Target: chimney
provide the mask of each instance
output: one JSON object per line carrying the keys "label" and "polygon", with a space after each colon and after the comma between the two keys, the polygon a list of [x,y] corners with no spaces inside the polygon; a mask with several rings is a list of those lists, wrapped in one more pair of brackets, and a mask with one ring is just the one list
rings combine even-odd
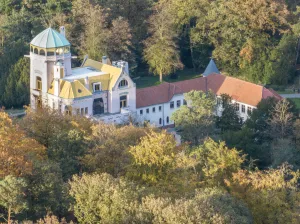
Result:
{"label": "chimney", "polygon": [[89,91],[89,80],[87,75],[85,78],[85,86]]}
{"label": "chimney", "polygon": [[107,64],[108,58],[107,60],[107,56],[103,56],[102,59],[102,64]]}
{"label": "chimney", "polygon": [[60,34],[64,36],[65,38],[65,28],[66,27],[62,26],[60,28]]}
{"label": "chimney", "polygon": [[60,80],[56,78],[54,78],[54,94],[55,96],[59,96],[60,94]]}

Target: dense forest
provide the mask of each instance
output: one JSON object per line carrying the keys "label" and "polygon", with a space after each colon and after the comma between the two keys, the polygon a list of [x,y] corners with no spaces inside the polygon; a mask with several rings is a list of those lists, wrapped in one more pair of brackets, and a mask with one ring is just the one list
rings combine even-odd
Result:
{"label": "dense forest", "polygon": [[294,81],[299,60],[300,36],[300,16],[298,6],[299,0],[232,0],[228,1],[222,0],[95,0],[91,1],[77,0],[0,0],[0,105],[7,108],[18,107],[28,104],[29,96],[29,59],[22,57],[29,52],[29,43],[39,32],[50,26],[56,29],[63,25],[66,27],[67,37],[72,45],[72,53],[80,58],[74,62],[74,66],[79,65],[79,61],[86,55],[95,60],[100,60],[103,55],[107,55],[113,60],[125,60],[130,62],[131,75],[135,76],[148,75],[168,75],[183,68],[189,68],[200,69],[206,66],[210,57],[214,57],[223,73],[261,84],[285,85]]}
{"label": "dense forest", "polygon": [[190,106],[183,105],[171,116],[181,130],[182,144],[178,145],[173,135],[164,130],[154,128],[144,124],[129,124],[118,126],[91,121],[84,117],[63,115],[54,110],[42,108],[35,112],[27,108],[27,115],[22,119],[13,120],[4,112],[0,110],[0,221],[13,222],[49,224],[70,223],[147,223],[176,224],[193,223],[232,224],[255,223],[267,224],[282,223],[299,223],[300,194],[299,190],[300,172],[300,158],[299,145],[300,121],[297,117],[298,112],[289,101],[270,98],[262,100],[245,123],[241,123],[237,112],[228,95],[222,95],[222,103],[224,110],[221,117],[214,117],[215,99],[214,94],[193,91],[184,95]]}

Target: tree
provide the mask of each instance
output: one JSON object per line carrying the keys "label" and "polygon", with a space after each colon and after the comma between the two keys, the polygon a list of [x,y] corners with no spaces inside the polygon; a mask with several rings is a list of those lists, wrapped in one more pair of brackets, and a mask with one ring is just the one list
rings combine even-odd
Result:
{"label": "tree", "polygon": [[4,207],[7,211],[7,220],[8,224],[11,224],[11,218],[12,214],[17,214],[21,212],[22,210],[27,208],[27,204],[25,198],[25,193],[26,183],[23,179],[14,177],[10,175],[8,175],[2,180],[0,180],[0,205]]}
{"label": "tree", "polygon": [[165,224],[182,223],[210,223],[214,224],[219,223],[252,223],[252,219],[250,211],[247,208],[241,201],[237,200],[228,193],[216,188],[205,188],[196,190],[193,197],[189,198],[183,198],[172,200],[171,198],[147,196],[142,199],[141,211],[142,223],[156,223],[160,224],[165,223]]}
{"label": "tree", "polygon": [[36,220],[47,215],[49,213],[62,217],[66,214],[69,208],[70,202],[68,192],[67,184],[63,182],[62,173],[58,163],[47,160],[42,162],[35,162],[33,168],[32,174],[26,176],[27,181],[28,185],[27,188],[26,195],[28,199],[28,209],[26,215],[26,217],[32,220]]}
{"label": "tree", "polygon": [[177,35],[174,29],[171,16],[168,11],[162,6],[156,8],[156,14],[150,17],[149,22],[149,30],[150,36],[145,40],[144,57],[145,60],[149,66],[150,71],[156,75],[160,75],[160,82],[162,82],[162,77],[175,71],[183,67],[182,63],[181,63],[177,45],[176,42]]}
{"label": "tree", "polygon": [[34,160],[42,160],[45,156],[45,148],[33,139],[26,136],[25,134],[18,126],[13,124],[12,121],[6,113],[0,111],[0,173],[0,177],[5,177],[6,175],[23,176],[26,174],[31,173],[32,169],[32,165]]}
{"label": "tree", "polygon": [[175,121],[176,126],[182,130],[181,134],[183,141],[188,141],[195,145],[196,145],[205,139],[208,135],[212,134],[213,130],[214,122],[214,116],[213,114],[215,106],[215,98],[212,92],[205,93],[201,91],[192,91],[184,95],[185,99],[188,103],[188,105],[184,105],[179,109],[173,113],[171,119]]}
{"label": "tree", "polygon": [[233,179],[227,183],[232,195],[235,196],[244,201],[252,212],[255,223],[299,223],[298,208],[300,201],[300,195],[297,189],[299,178],[299,171],[294,172],[286,165],[278,169],[272,169],[264,171],[251,171],[241,170],[233,175]]}
{"label": "tree", "polygon": [[196,148],[191,150],[191,156],[195,158],[197,162],[196,169],[199,174],[200,178],[202,177],[206,184],[214,186],[224,185],[224,180],[231,178],[232,174],[238,171],[241,167],[241,164],[245,161],[245,156],[241,156],[239,151],[234,148],[230,149],[225,146],[225,142],[218,143],[209,138],[209,139],[205,140],[204,144]]}
{"label": "tree", "polygon": [[269,122],[271,129],[271,134],[274,139],[278,138],[282,138],[289,137],[292,133],[292,122],[294,118],[292,112],[290,112],[292,108],[291,109],[290,103],[285,99],[281,99],[283,100],[278,101],[274,108],[270,119]]}
{"label": "tree", "polygon": [[83,166],[84,171],[90,172],[108,173],[115,177],[119,176],[124,175],[126,171],[126,167],[130,166],[131,160],[130,155],[128,151],[130,147],[139,144],[141,138],[145,136],[148,128],[141,128],[130,125],[126,126],[118,127],[112,124],[99,123],[99,124],[93,126],[92,142],[92,146],[89,150],[86,155],[81,158],[81,163]]}
{"label": "tree", "polygon": [[110,29],[108,44],[109,48],[108,49],[108,55],[111,59],[115,61],[118,60],[123,60],[129,62],[130,68],[132,70],[135,68],[136,64],[135,60],[135,56],[133,53],[133,49],[132,38],[131,29],[129,25],[128,21],[121,17],[118,18],[112,21],[112,26]]}
{"label": "tree", "polygon": [[164,180],[169,178],[168,174],[167,176],[168,171],[176,166],[176,142],[173,136],[164,131],[160,133],[155,133],[154,131],[150,131],[145,137],[142,137],[141,141],[138,145],[130,147],[129,152],[133,158],[133,166],[130,170],[129,175],[137,176],[134,178],[140,179],[146,182],[153,183],[157,183],[161,180]]}
{"label": "tree", "polygon": [[133,184],[122,179],[116,179],[108,174],[102,173],[104,174],[84,174],[80,177],[75,175],[70,183],[70,194],[74,199],[74,215],[80,223],[131,223],[135,220],[133,219],[139,190],[135,188]]}
{"label": "tree", "polygon": [[222,105],[222,115],[217,117],[216,126],[221,129],[222,132],[230,130],[235,131],[239,130],[241,127],[241,120],[237,111],[234,104],[232,104],[232,99],[229,95],[223,94],[221,95]]}

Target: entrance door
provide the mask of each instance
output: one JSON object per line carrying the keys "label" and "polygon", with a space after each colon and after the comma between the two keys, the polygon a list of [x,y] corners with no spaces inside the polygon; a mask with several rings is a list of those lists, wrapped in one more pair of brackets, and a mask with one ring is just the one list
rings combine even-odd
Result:
{"label": "entrance door", "polygon": [[98,99],[94,99],[93,106],[93,114],[95,115],[99,114],[103,114],[104,112],[104,107],[103,98],[96,98]]}

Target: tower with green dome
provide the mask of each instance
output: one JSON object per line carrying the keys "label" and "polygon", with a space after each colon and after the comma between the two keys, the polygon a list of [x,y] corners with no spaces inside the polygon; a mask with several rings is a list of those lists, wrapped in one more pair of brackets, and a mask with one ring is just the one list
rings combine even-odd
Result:
{"label": "tower with green dome", "polygon": [[52,82],[56,79],[55,74],[59,71],[60,76],[68,76],[72,74],[71,65],[71,60],[70,45],[69,41],[65,38],[65,28],[60,26],[60,33],[51,28],[46,29],[40,33],[31,41],[30,46],[30,78],[31,100],[31,104],[32,108],[36,108],[42,104],[47,99],[46,95],[48,90],[51,86]]}

